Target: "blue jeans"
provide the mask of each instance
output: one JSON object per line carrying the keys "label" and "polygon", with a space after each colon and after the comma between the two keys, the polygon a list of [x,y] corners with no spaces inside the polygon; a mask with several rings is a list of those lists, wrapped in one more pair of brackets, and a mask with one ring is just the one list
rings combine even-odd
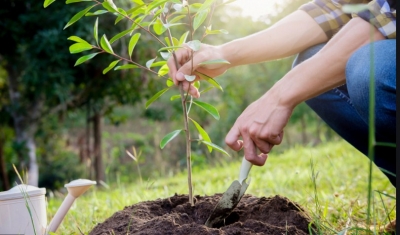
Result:
{"label": "blue jeans", "polygon": [[[318,96],[306,101],[307,105],[311,107],[332,129],[353,146],[368,157],[369,92],[370,74],[370,44],[367,44],[356,51],[347,62],[346,69],[346,84],[331,90]],[[374,43],[375,87],[376,100],[375,103],[375,130],[377,142],[385,142],[396,143],[396,40],[382,40]],[[374,161],[377,166],[395,174],[396,174],[396,148],[390,147],[376,146],[375,149]],[[317,53],[325,44],[321,44],[312,47],[299,54],[293,63],[293,67]],[[384,172],[392,184],[396,187],[396,177],[390,174]]]}

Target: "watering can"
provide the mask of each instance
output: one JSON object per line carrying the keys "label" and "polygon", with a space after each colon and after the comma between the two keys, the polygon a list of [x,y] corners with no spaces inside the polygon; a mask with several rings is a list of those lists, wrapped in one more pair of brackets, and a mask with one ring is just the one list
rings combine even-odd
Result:
{"label": "watering can", "polygon": [[79,180],[74,180],[64,186],[68,189],[68,194],[48,226],[47,226],[46,203],[45,199],[46,189],[23,184],[18,185],[7,191],[0,192],[0,234],[14,234],[37,235],[46,235],[57,230],[63,219],[75,200],[77,198],[93,185],[97,182],[84,179],[77,179]]}

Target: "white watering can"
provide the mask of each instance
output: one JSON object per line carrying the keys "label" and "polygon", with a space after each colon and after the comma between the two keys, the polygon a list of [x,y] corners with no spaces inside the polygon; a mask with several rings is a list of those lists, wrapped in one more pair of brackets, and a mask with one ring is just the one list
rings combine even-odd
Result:
{"label": "white watering can", "polygon": [[70,182],[64,186],[68,189],[68,194],[62,203],[48,227],[47,225],[46,204],[45,197],[46,189],[23,184],[18,185],[7,191],[0,192],[0,234],[14,234],[37,235],[45,235],[56,231],[66,214],[75,200],[77,198],[84,193],[87,189],[96,184],[96,182],[85,179],[79,179]]}

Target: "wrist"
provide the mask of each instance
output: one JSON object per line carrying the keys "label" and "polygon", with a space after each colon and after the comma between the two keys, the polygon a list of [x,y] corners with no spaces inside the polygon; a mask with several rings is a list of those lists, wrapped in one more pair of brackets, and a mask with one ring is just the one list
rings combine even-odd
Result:
{"label": "wrist", "polygon": [[302,102],[302,101],[298,99],[298,97],[296,93],[296,89],[292,89],[295,84],[285,84],[285,81],[282,79],[277,82],[271,88],[265,95],[267,100],[269,100],[273,99],[279,106],[287,108],[293,110],[298,104]]}
{"label": "wrist", "polygon": [[221,59],[227,60],[230,64],[226,66],[229,68],[231,68],[237,66],[237,61],[240,60],[239,54],[240,55],[238,46],[234,46],[233,44],[234,41],[217,46],[216,48],[218,51],[218,52],[222,57]]}

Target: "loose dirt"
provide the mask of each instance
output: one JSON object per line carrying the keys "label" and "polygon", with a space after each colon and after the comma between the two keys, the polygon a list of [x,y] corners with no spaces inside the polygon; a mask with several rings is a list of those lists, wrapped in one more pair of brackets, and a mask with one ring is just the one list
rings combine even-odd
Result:
{"label": "loose dirt", "polygon": [[222,194],[216,194],[212,196],[195,196],[195,207],[190,206],[187,195],[175,195],[169,198],[146,201],[126,207],[122,210],[117,212],[102,223],[96,225],[89,235],[108,235],[112,234],[119,235],[133,234],[138,235],[217,235],[244,235],[257,234],[280,235],[284,234],[297,235],[303,235],[310,234],[308,227],[311,220],[305,211],[301,206],[282,196],[266,197],[259,198],[254,196],[248,195],[243,196],[239,204],[225,220],[215,228],[208,228],[204,224],[218,201]]}

